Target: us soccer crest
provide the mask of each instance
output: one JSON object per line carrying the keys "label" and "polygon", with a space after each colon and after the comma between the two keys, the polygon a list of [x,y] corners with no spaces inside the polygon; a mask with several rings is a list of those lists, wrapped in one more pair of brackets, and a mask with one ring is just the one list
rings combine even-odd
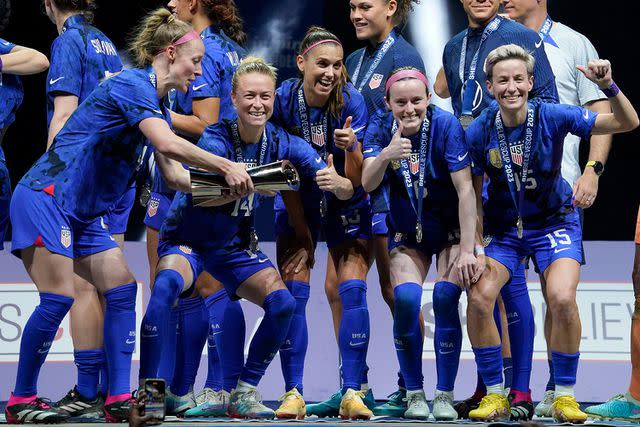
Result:
{"label": "us soccer crest", "polygon": [[416,175],[419,171],[419,153],[412,153],[410,156],[409,162],[410,170],[413,175]]}
{"label": "us soccer crest", "polygon": [[64,226],[61,229],[61,236],[60,240],[62,245],[66,248],[69,248],[71,244],[71,230]]}
{"label": "us soccer crest", "polygon": [[516,144],[518,145],[511,146],[510,149],[511,156],[513,163],[517,164],[518,166],[522,166],[523,160],[523,144]]}
{"label": "us soccer crest", "polygon": [[369,83],[370,90],[374,90],[378,88],[381,84],[383,79],[383,75],[382,74],[374,73]]}
{"label": "us soccer crest", "polygon": [[405,234],[403,233],[395,233],[394,240],[394,242],[398,243],[404,240],[405,240]]}
{"label": "us soccer crest", "polygon": [[502,168],[502,161],[499,149],[490,149],[489,152],[489,158],[491,165],[499,169]]}
{"label": "us soccer crest", "polygon": [[317,125],[311,126],[311,139],[314,144],[321,147],[325,145],[325,137],[322,123],[321,125]]}
{"label": "us soccer crest", "polygon": [[186,254],[191,254],[192,252],[192,248],[188,246],[184,245],[180,245],[179,248],[179,250]]}
{"label": "us soccer crest", "polygon": [[159,205],[159,200],[155,199],[151,199],[149,202],[148,207],[147,214],[150,218],[156,215]]}

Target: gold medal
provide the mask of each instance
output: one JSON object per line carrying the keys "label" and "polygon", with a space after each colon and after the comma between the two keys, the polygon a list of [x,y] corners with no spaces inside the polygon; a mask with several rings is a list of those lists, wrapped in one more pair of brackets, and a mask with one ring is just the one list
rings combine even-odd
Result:
{"label": "gold medal", "polygon": [[473,116],[469,115],[463,115],[461,116],[460,116],[459,120],[464,130],[466,130],[473,121],[474,120]]}
{"label": "gold medal", "polygon": [[421,243],[423,237],[423,233],[422,226],[420,222],[417,222],[416,227],[416,239],[417,243]]}
{"label": "gold medal", "polygon": [[516,222],[517,231],[517,235],[519,239],[522,239],[523,237],[523,222],[521,217],[518,217],[517,224]]}

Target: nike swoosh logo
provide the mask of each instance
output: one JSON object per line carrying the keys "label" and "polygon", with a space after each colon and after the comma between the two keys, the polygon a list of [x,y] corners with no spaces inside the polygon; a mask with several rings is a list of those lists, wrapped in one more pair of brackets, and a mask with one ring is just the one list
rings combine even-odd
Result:
{"label": "nike swoosh logo", "polygon": [[462,161],[463,160],[467,157],[468,153],[469,152],[465,153],[463,156],[459,156],[457,157],[458,161]]}
{"label": "nike swoosh logo", "polygon": [[219,332],[215,332],[211,335],[215,336],[222,333],[222,331],[217,331]]}
{"label": "nike swoosh logo", "polygon": [[64,76],[62,77],[61,77],[54,79],[50,79],[49,84],[52,85],[61,80],[65,78]]}
{"label": "nike swoosh logo", "polygon": [[363,151],[364,154],[370,153],[374,151],[373,148],[369,148],[369,149]]}
{"label": "nike swoosh logo", "polygon": [[10,45],[10,42],[3,42],[3,45],[7,46]]}
{"label": "nike swoosh logo", "polygon": [[454,353],[454,350],[450,350],[448,351],[439,351],[439,354],[443,355],[450,354]]}
{"label": "nike swoosh logo", "polygon": [[360,346],[366,344],[366,342],[365,341],[361,342],[354,343],[350,341],[349,344],[349,345],[353,347],[358,346]]}
{"label": "nike swoosh logo", "polygon": [[133,344],[135,343],[135,339],[131,340],[127,339],[126,342],[126,344]]}
{"label": "nike swoosh logo", "polygon": [[151,111],[153,111],[153,112],[161,115],[163,114],[162,111],[155,109]]}
{"label": "nike swoosh logo", "polygon": [[154,338],[159,336],[156,334],[154,335],[141,335],[141,338]]}
{"label": "nike swoosh logo", "polygon": [[520,321],[518,318],[518,320],[510,322],[508,322],[508,325],[512,325],[519,322]]}
{"label": "nike swoosh logo", "polygon": [[259,263],[263,263],[268,261],[268,258],[264,258],[266,259],[259,259],[258,261]]}
{"label": "nike swoosh logo", "polygon": [[541,38],[540,41],[536,43],[535,44],[535,48],[537,49],[541,47],[543,43],[543,41]]}
{"label": "nike swoosh logo", "polygon": [[44,354],[48,353],[49,349],[48,348],[46,349],[38,349],[38,353],[40,354]]}
{"label": "nike swoosh logo", "polygon": [[321,163],[322,159],[319,157],[315,159],[316,163],[319,163],[317,164]]}
{"label": "nike swoosh logo", "polygon": [[350,234],[355,232],[358,231],[359,227],[353,227],[355,228],[351,228],[346,231],[347,234]]}
{"label": "nike swoosh logo", "polygon": [[556,254],[563,251],[569,250],[571,248],[557,248],[559,249],[555,249],[554,252]]}
{"label": "nike swoosh logo", "polygon": [[205,83],[205,84],[200,85],[198,86],[194,86],[192,87],[193,91],[197,91],[202,88],[206,86],[207,86],[209,85]]}
{"label": "nike swoosh logo", "polygon": [[583,116],[585,120],[588,120],[589,118],[589,111],[585,109],[583,113]]}
{"label": "nike swoosh logo", "polygon": [[353,129],[353,132],[356,133],[364,129],[365,127],[366,126],[361,126],[361,127]]}
{"label": "nike swoosh logo", "polygon": [[379,221],[374,221],[372,224],[372,226],[374,226],[382,222],[382,220],[377,220]]}

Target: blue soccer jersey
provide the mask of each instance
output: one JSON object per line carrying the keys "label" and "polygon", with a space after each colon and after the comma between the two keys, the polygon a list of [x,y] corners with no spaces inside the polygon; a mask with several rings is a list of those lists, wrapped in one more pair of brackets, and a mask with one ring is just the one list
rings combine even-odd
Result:
{"label": "blue soccer jersey", "polygon": [[153,117],[166,120],[156,88],[156,75],[150,68],[126,70],[102,82],[75,111],[55,138],[50,149],[35,163],[19,183],[36,190],[46,189],[54,193],[57,203],[69,214],[80,220],[89,220],[103,214],[114,205],[130,185],[138,167],[146,140],[138,126],[142,120]]}
{"label": "blue soccer jersey", "polygon": [[[464,132],[458,121],[452,114],[433,105],[429,107],[430,123],[430,135],[426,160],[425,182],[423,198],[423,222],[428,215],[435,215],[444,219],[450,231],[459,228],[458,217],[458,196],[450,175],[471,165]],[[417,217],[410,201],[399,161],[392,161],[386,170],[384,180],[388,183],[390,190],[389,210],[388,220],[395,232],[414,233]],[[365,139],[363,152],[365,159],[378,156],[384,148],[388,146],[394,134],[394,118],[391,112],[377,114],[370,122]],[[422,130],[409,138],[412,143],[412,153],[408,162],[412,183],[412,190],[417,198],[419,171],[419,158]]]}
{"label": "blue soccer jersey", "polygon": [[[15,113],[22,102],[24,95],[23,87],[20,79],[17,75],[9,74],[0,74],[0,130],[6,128],[15,121]],[[10,53],[17,45],[0,38],[0,55],[4,55]],[[4,159],[1,147],[0,149],[0,159]]]}
{"label": "blue soccer jersey", "polygon": [[83,15],[73,15],[64,22],[62,33],[54,40],[51,50],[51,58],[46,87],[47,99],[47,125],[49,126],[54,110],[54,98],[59,95],[73,95],[78,97],[78,105],[85,100],[101,81],[122,70],[123,64],[113,43],[99,30],[88,23]]}
{"label": "blue soccer jersey", "polygon": [[[177,192],[161,230],[161,239],[169,240],[209,248],[228,248],[243,249],[248,247],[254,212],[260,198],[253,194],[219,207],[203,208],[193,206],[191,194]],[[309,179],[326,165],[319,155],[303,140],[287,133],[277,125],[268,123],[262,140],[254,144],[240,143],[242,150],[242,160],[249,167],[285,159],[291,161],[303,178]],[[198,142],[199,147],[209,152],[234,161],[239,161],[234,145],[233,128],[238,122],[226,119],[207,128]]]}
{"label": "blue soccer jersey", "polygon": [[[515,226],[518,218],[518,210],[515,203],[520,201],[519,190],[522,186],[522,173],[523,165],[529,156],[529,163],[521,215],[525,229],[535,229],[550,226],[561,221],[573,211],[571,186],[560,176],[564,139],[568,132],[585,139],[590,136],[597,114],[581,107],[560,104],[538,103],[530,102],[529,106],[532,111],[532,132],[530,155],[526,153],[526,141],[527,123],[515,128],[504,127],[505,143],[502,150],[496,127],[497,108],[487,108],[467,129],[467,138],[474,167],[474,174],[479,175],[486,173],[490,179],[487,190],[487,200],[484,205],[485,225],[488,233],[498,233]],[[515,180],[509,185],[507,173],[509,158]]]}
{"label": "blue soccer jersey", "polygon": [[[516,22],[498,17],[499,25],[495,31],[491,32],[481,44],[485,28],[475,29],[470,28],[464,30],[455,36],[446,44],[443,55],[443,66],[454,112],[457,118],[462,114],[463,83],[469,76],[471,65],[476,52],[478,52],[475,77],[475,91],[472,109],[473,116],[477,117],[494,99],[486,87],[486,77],[484,66],[487,57],[490,52],[498,47],[508,44],[516,44],[531,52],[535,59],[534,74],[534,85],[529,99],[538,98],[546,102],[558,103],[558,98],[554,75],[544,50],[544,44],[537,33]],[[464,68],[462,77],[460,64],[462,55],[464,58]],[[466,49],[463,55],[462,51],[465,37],[467,38]]]}
{"label": "blue soccer jersey", "polygon": [[405,40],[398,30],[394,29],[386,40],[379,43],[374,47],[369,45],[354,52],[348,56],[345,64],[355,87],[364,97],[368,111],[371,117],[379,110],[386,110],[385,98],[385,88],[386,80],[390,73],[398,68],[408,66],[415,67],[425,74],[425,69],[423,61],[417,50]]}
{"label": "blue soccer jersey", "polygon": [[[345,177],[345,151],[335,147],[333,140],[334,130],[342,128],[347,118],[351,115],[352,119],[351,125],[358,141],[363,141],[368,119],[367,109],[362,95],[349,83],[343,89],[344,104],[339,117],[333,117],[324,108],[309,107],[304,100],[304,96],[302,92],[302,81],[298,79],[288,79],[277,89],[272,121],[285,129],[291,134],[306,140],[309,145],[324,159],[329,154],[333,154],[334,165],[338,174]],[[354,196],[349,201],[340,201],[331,193],[326,193],[327,207],[329,213],[336,212],[343,208],[354,208],[368,206],[367,196],[361,186],[354,189]],[[322,196],[321,192],[314,182],[314,177],[310,177],[301,183],[301,195],[305,208],[318,208]],[[275,203],[275,209],[285,209],[282,199],[278,194]],[[302,116],[300,110],[301,102],[303,111]],[[305,114],[308,119],[301,119]]]}

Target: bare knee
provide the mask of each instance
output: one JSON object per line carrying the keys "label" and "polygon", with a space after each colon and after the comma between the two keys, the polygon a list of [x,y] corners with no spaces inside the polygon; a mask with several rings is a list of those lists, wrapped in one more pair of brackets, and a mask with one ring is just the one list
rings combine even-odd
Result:
{"label": "bare knee", "polygon": [[494,309],[496,301],[495,297],[490,293],[477,288],[473,288],[467,295],[468,303],[467,311],[469,319],[477,320],[484,319],[493,318]]}
{"label": "bare knee", "polygon": [[573,318],[578,312],[575,293],[571,292],[567,289],[562,291],[554,292],[548,292],[548,299],[549,305],[548,310],[551,314],[554,322],[558,321],[561,322],[564,320]]}

